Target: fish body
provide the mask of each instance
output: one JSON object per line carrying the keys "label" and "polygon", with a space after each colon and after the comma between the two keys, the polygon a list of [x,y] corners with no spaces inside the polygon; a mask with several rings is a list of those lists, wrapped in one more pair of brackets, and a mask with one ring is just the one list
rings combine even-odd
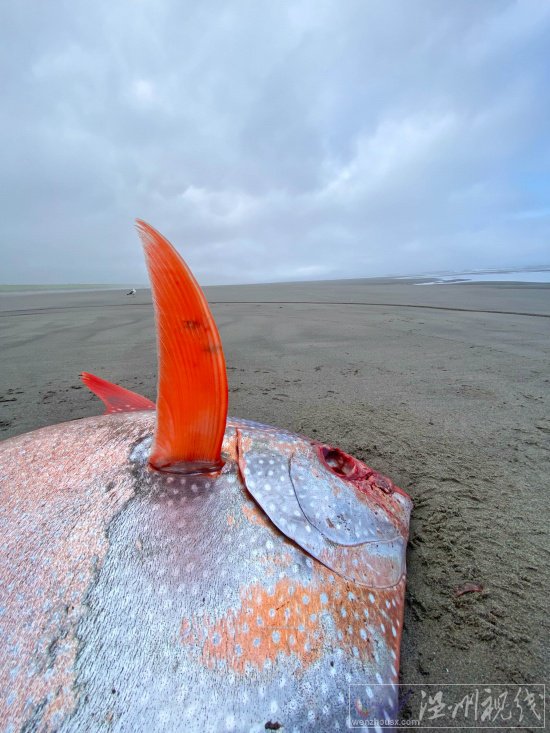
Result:
{"label": "fish body", "polygon": [[278,428],[227,417],[227,381],[219,337],[202,293],[167,242],[147,230],[151,246],[160,247],[160,258],[149,264],[153,282],[170,281],[157,304],[161,362],[158,404],[87,373],[82,381],[106,403],[106,415],[47,427],[0,443],[0,692],[0,721],[5,731],[294,731],[344,730],[355,721],[395,718],[405,582],[405,557],[411,501],[392,481],[339,449]]}
{"label": "fish body", "polygon": [[[3,589],[1,684],[4,702],[0,717],[6,730],[88,731],[101,729],[186,731],[265,730],[265,723],[280,723],[287,730],[333,730],[337,724],[346,729],[350,683],[372,691],[371,710],[387,716],[395,709],[405,580],[403,527],[408,521],[411,500],[380,476],[361,492],[320,460],[317,443],[281,430],[229,417],[222,447],[225,464],[219,476],[183,476],[151,471],[146,463],[156,416],[151,410],[89,418],[43,429],[0,443],[2,487],[0,526],[4,544],[0,567]],[[384,518],[390,536],[400,539],[389,558],[380,558],[380,542],[374,537],[358,545],[337,545],[308,520],[298,500],[296,468],[308,468],[311,493],[321,484],[318,474],[330,477],[340,502],[334,515],[328,503],[318,500],[320,526],[336,532],[338,512],[353,525],[354,517],[363,516],[361,541],[369,534],[369,518]],[[366,583],[349,577],[358,571],[352,563],[346,572],[343,552],[362,552],[363,570],[372,573]],[[300,538],[300,524],[316,555],[329,548],[322,562],[303,549],[292,536]]]}

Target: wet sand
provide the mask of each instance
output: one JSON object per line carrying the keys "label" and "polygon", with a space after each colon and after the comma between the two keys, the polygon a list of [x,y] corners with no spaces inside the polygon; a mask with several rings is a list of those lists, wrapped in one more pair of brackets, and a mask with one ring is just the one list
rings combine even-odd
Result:
{"label": "wet sand", "polygon": [[[336,444],[391,477],[410,493],[415,503],[408,556],[408,590],[401,665],[403,682],[543,682],[550,671],[548,600],[550,596],[550,284],[486,283],[422,286],[406,279],[206,288],[224,342],[229,373],[231,414],[277,425]],[[84,369],[155,399],[156,363],[151,293],[143,289],[133,298],[120,291],[0,295],[0,438],[6,438],[41,426],[101,413],[101,404],[79,384],[78,373]],[[453,590],[467,581],[484,585],[484,591],[455,596]]]}

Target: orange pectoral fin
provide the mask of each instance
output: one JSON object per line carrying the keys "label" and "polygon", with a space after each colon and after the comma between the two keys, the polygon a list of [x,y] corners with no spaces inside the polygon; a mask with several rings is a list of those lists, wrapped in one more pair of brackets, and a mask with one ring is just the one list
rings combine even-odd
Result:
{"label": "orange pectoral fin", "polygon": [[151,284],[156,317],[159,371],[156,427],[150,462],[153,467],[162,470],[186,473],[214,471],[222,468],[221,449],[227,417],[228,391],[224,355],[220,337],[206,298],[186,264],[168,240],[143,221],[137,220],[137,227],[144,247]]}
{"label": "orange pectoral fin", "polygon": [[154,410],[156,407],[154,403],[148,399],[136,393],[109,382],[89,373],[83,372],[81,375],[82,382],[97,396],[103,401],[106,407],[105,414],[149,410]]}

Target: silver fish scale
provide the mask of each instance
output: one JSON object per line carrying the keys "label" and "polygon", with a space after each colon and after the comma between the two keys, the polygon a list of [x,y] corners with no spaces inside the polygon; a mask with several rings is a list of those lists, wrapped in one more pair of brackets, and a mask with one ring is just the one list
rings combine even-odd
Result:
{"label": "silver fish scale", "polygon": [[[355,656],[344,655],[331,613],[324,612],[319,629],[310,642],[324,645],[318,660],[303,671],[298,657],[276,651],[277,630],[273,631],[274,657],[266,659],[261,670],[247,666],[244,675],[236,675],[231,666],[241,654],[235,630],[222,638],[212,622],[224,618],[243,603],[238,590],[261,580],[268,593],[282,576],[306,587],[312,582],[314,563],[300,549],[273,535],[271,527],[239,522],[237,541],[222,519],[242,512],[243,490],[234,464],[227,464],[219,477],[211,482],[199,477],[167,477],[138,466],[135,497],[110,525],[108,553],[87,600],[88,611],[79,626],[80,651],[76,664],[79,698],[75,713],[58,728],[64,733],[95,731],[199,732],[210,731],[265,731],[267,722],[283,720],[285,731],[345,730],[348,726],[348,684],[353,680],[376,686],[380,670],[388,680],[392,661],[381,642],[376,672]],[[253,466],[270,469],[285,486],[288,506],[297,506],[290,481],[280,480],[289,464],[266,453],[254,457]],[[290,564],[270,579],[265,575],[266,561],[283,551],[291,556]],[[375,704],[390,711],[395,704],[395,686],[388,686]],[[147,439],[132,453],[133,460],[142,463],[151,440]],[[208,660],[204,651],[209,643],[214,649],[223,644],[223,657]],[[182,627],[182,618],[195,618],[195,632]],[[250,614],[252,645],[255,625],[259,628],[264,622]],[[294,517],[288,521],[303,527],[307,520]],[[254,502],[243,500],[251,508]],[[264,485],[263,495],[270,496]]]}
{"label": "silver fish scale", "polygon": [[[334,496],[334,483],[331,487],[318,478],[323,468],[314,452],[308,452],[303,441],[300,442],[300,452],[294,452],[292,440],[286,443],[286,450],[270,451],[265,449],[272,441],[284,437],[257,430],[240,429],[239,434],[239,452],[244,463],[244,478],[247,488],[275,525],[288,537],[329,568],[346,578],[373,588],[393,587],[399,580],[405,569],[406,540],[398,535],[391,522],[380,514],[376,514],[356,498],[345,481],[335,478],[341,483],[342,500]],[[335,522],[340,511],[349,525],[346,529],[336,527],[331,538],[306,516],[298,499],[298,491],[304,503],[308,502],[308,513],[334,517]],[[355,510],[359,516],[356,537],[360,544],[349,544],[350,532],[355,533]],[[336,542],[333,537],[342,538],[348,542]],[[312,478],[311,467],[315,467],[316,477]],[[308,490],[312,492],[313,499],[309,503]]]}
{"label": "silver fish scale", "polygon": [[[359,545],[367,542],[395,540],[398,535],[396,529],[389,519],[383,515],[381,507],[366,504],[366,497],[360,497],[353,485],[340,478],[323,466],[312,449],[291,456],[290,474],[295,493],[303,512],[311,523],[330,540],[341,545]],[[312,465],[316,467],[312,477]]]}
{"label": "silver fish scale", "polygon": [[[0,521],[11,544],[0,556],[5,581],[0,631],[3,647],[0,670],[8,696],[2,719],[9,730],[52,730],[68,733],[95,731],[189,733],[263,731],[270,722],[292,732],[347,730],[349,713],[364,711],[365,700],[373,717],[395,717],[405,575],[392,587],[367,586],[345,579],[353,576],[353,560],[377,564],[372,548],[385,543],[366,543],[370,553],[362,558],[363,545],[352,547],[332,543],[303,515],[290,476],[292,458],[311,449],[307,438],[231,419],[224,440],[225,467],[218,477],[160,474],[147,468],[154,412],[109,415],[55,426],[1,444],[2,499]],[[390,577],[381,565],[371,572],[374,581]],[[311,474],[314,480],[319,464],[312,459]],[[403,510],[403,541],[409,515]]]}

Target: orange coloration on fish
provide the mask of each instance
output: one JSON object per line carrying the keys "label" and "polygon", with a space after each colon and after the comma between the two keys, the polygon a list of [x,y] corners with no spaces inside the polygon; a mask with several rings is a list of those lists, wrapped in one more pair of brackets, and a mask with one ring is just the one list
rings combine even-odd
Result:
{"label": "orange coloration on fish", "polygon": [[81,381],[95,394],[103,401],[106,407],[105,414],[110,414],[120,412],[124,412],[148,410],[155,410],[155,404],[150,400],[138,394],[86,372],[81,373]]}
{"label": "orange coloration on fish", "polygon": [[256,506],[243,505],[242,510],[243,514],[250,523],[253,524],[265,526],[269,526],[269,520],[261,510]]}
{"label": "orange coloration on fish", "polygon": [[151,282],[156,315],[159,368],[157,405],[158,419],[150,462],[156,469],[180,470],[185,473],[201,470],[217,470],[222,466],[221,449],[227,415],[228,395],[225,361],[220,337],[205,297],[190,270],[176,251],[162,235],[143,221],[137,221],[138,231],[142,239]]}
{"label": "orange coloration on fish", "polygon": [[[91,419],[49,427],[17,437],[0,445],[0,479],[2,490],[0,521],[3,548],[0,557],[1,599],[0,692],[0,720],[4,723],[16,720],[25,721],[36,709],[40,709],[41,730],[55,730],[61,720],[69,716],[76,706],[75,685],[75,663],[79,645],[78,624],[86,612],[85,595],[109,548],[105,532],[111,521],[133,494],[131,476],[126,475],[127,449],[117,438],[115,425],[103,418]],[[135,441],[143,433],[143,422],[139,421],[126,436]],[[98,451],[102,457],[98,466]]]}
{"label": "orange coloration on fish", "polygon": [[[395,591],[377,591],[375,596],[367,589],[359,587],[331,574],[325,568],[317,567],[313,584],[303,585],[282,578],[268,592],[260,583],[242,589],[239,606],[217,621],[206,614],[199,614],[191,619],[183,619],[179,630],[182,644],[194,646],[206,667],[228,666],[239,675],[248,674],[252,668],[260,671],[274,663],[279,655],[291,657],[298,662],[296,673],[302,674],[325,654],[327,633],[324,628],[335,628],[339,640],[338,653],[354,656],[368,664],[374,657],[374,638],[368,629],[375,624],[380,628],[387,643],[395,644],[401,625]],[[396,657],[391,675],[391,681],[397,681],[398,661]]]}

